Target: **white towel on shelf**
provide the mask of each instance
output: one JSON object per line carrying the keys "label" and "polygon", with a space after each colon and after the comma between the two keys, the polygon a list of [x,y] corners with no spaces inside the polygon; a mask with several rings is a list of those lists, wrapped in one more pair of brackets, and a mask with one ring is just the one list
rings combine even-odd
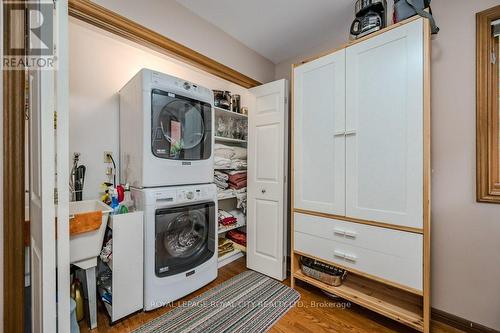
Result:
{"label": "white towel on shelf", "polygon": [[232,161],[229,159],[217,156],[214,156],[214,165],[216,169],[230,169],[232,164]]}
{"label": "white towel on shelf", "polygon": [[214,156],[226,159],[235,160],[246,160],[247,158],[247,149],[243,147],[235,146],[231,146],[218,143],[214,145]]}
{"label": "white towel on shelf", "polygon": [[229,175],[226,173],[218,171],[215,171],[214,174],[215,178],[219,178],[217,179],[224,181],[228,181],[229,179]]}
{"label": "white towel on shelf", "polygon": [[220,157],[225,159],[229,159],[233,158],[234,154],[234,152],[233,147],[221,144],[215,144],[214,147],[214,156],[216,157]]}

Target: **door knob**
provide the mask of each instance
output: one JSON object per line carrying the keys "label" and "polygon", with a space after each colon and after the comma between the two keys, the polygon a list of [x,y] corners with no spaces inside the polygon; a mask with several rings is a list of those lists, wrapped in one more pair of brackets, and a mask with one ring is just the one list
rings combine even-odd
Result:
{"label": "door knob", "polygon": [[263,195],[264,194],[266,193],[266,189],[262,189],[261,191]]}

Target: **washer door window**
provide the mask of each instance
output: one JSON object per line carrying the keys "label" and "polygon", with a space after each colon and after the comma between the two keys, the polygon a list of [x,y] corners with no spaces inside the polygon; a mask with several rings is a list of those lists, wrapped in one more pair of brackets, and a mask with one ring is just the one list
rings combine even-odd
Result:
{"label": "washer door window", "polygon": [[181,273],[195,268],[213,257],[215,250],[215,219],[216,215],[214,202],[210,202],[195,205],[173,208],[168,208],[156,210],[155,223],[155,270],[156,276],[161,277],[169,276]]}
{"label": "washer door window", "polygon": [[212,133],[211,106],[210,104],[156,89],[152,89],[152,152],[156,157],[164,159],[183,160],[204,160],[210,158],[212,141],[211,139]]}

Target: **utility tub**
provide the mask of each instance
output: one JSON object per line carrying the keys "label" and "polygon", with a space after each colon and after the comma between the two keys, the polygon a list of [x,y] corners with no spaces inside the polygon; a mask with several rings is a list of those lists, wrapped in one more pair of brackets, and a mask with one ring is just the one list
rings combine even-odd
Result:
{"label": "utility tub", "polygon": [[[112,211],[112,208],[98,200],[89,200],[85,201],[77,201],[69,203],[70,225],[70,263],[76,264],[81,261],[92,259],[96,260],[100,253],[109,215]],[[95,221],[95,217],[99,216],[99,212],[103,214],[100,221]],[[80,229],[76,234],[75,229]]]}

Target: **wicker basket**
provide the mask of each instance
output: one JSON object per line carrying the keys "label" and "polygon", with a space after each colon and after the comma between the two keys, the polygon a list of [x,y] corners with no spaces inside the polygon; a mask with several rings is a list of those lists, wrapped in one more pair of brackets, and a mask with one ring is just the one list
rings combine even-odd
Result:
{"label": "wicker basket", "polygon": [[305,275],[320,281],[326,284],[336,287],[342,285],[343,281],[346,277],[348,271],[338,269],[339,272],[342,272],[339,274],[330,274],[326,272],[323,272],[317,269],[315,269],[306,265],[302,261],[302,271]]}

